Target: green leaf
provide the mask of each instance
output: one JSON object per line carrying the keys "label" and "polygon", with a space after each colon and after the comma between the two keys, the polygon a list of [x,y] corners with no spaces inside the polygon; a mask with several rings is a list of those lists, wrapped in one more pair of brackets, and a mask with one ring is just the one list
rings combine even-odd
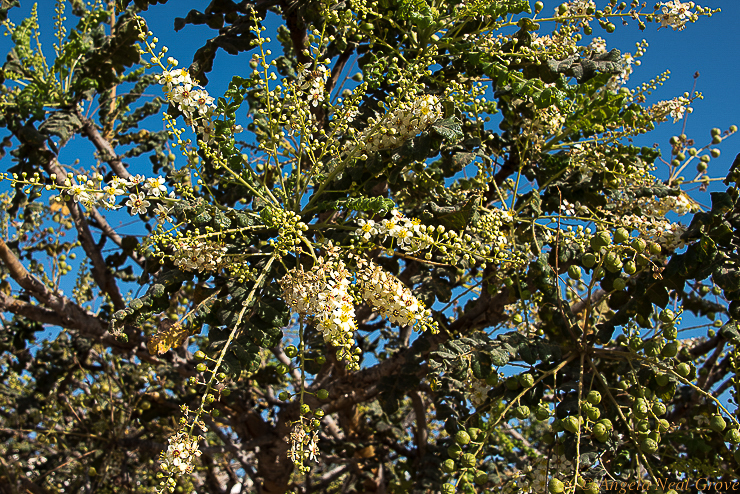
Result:
{"label": "green leaf", "polygon": [[463,139],[464,136],[460,122],[456,117],[446,119],[442,120],[432,125],[431,129],[447,140],[453,143],[457,142]]}
{"label": "green leaf", "polygon": [[64,110],[60,111],[52,112],[39,127],[40,132],[46,135],[59,137],[61,146],[65,143],[81,128],[82,124],[78,117],[71,111]]}
{"label": "green leaf", "polygon": [[737,346],[740,345],[740,333],[737,321],[731,320],[723,325],[720,331],[720,335],[727,339],[735,345]]}

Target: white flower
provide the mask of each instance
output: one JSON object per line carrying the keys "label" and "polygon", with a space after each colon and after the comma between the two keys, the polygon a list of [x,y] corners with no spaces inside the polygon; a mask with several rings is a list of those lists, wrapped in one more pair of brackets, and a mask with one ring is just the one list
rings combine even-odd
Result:
{"label": "white flower", "polygon": [[692,2],[681,2],[678,0],[673,0],[669,2],[658,4],[662,6],[661,11],[663,13],[658,15],[661,25],[659,29],[663,27],[671,27],[675,30],[681,30],[685,29],[686,22],[694,19],[695,15],[689,11],[693,7]]}
{"label": "white flower", "polygon": [[371,236],[378,234],[378,230],[375,226],[375,221],[371,220],[359,219],[357,223],[361,226],[355,232],[355,234],[363,237],[366,241],[370,240]]}
{"label": "white flower", "polygon": [[75,203],[82,201],[84,203],[90,202],[90,197],[85,189],[83,185],[75,184],[70,187],[69,194],[72,196]]}
{"label": "white flower", "polygon": [[131,213],[133,215],[142,214],[146,213],[147,209],[150,205],[150,202],[145,199],[144,193],[137,194],[131,194],[127,200],[126,205],[132,208]]}
{"label": "white flower", "polygon": [[154,211],[156,217],[159,224],[163,224],[171,220],[169,215],[170,209],[160,203],[157,206]]}
{"label": "white flower", "polygon": [[144,186],[149,192],[152,196],[158,197],[167,193],[167,188],[164,184],[165,180],[160,176],[156,178],[150,178],[146,179]]}
{"label": "white flower", "polygon": [[134,176],[130,176],[128,180],[128,186],[130,187],[135,186],[145,181],[145,177],[139,174],[138,174]]}

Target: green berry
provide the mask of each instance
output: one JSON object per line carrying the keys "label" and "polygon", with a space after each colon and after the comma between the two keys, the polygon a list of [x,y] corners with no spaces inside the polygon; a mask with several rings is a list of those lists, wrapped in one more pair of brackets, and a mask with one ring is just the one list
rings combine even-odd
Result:
{"label": "green berry", "polygon": [[656,423],[657,429],[659,433],[664,433],[668,431],[670,427],[670,423],[665,419],[659,419]]}
{"label": "green berry", "polygon": [[206,358],[206,354],[203,351],[199,350],[197,351],[196,351],[194,355],[195,359],[200,360],[202,360]]}
{"label": "green berry", "polygon": [[603,247],[607,246],[607,245],[611,244],[611,238],[608,232],[604,231],[599,232],[591,238],[590,243],[591,247],[596,251]]}
{"label": "green berry", "polygon": [[588,253],[584,254],[581,261],[583,266],[587,268],[592,268],[597,263],[597,259],[595,255],[591,253]]}
{"label": "green berry", "polygon": [[577,433],[579,426],[579,422],[578,418],[573,416],[569,416],[562,420],[562,424],[564,429],[572,433]]}
{"label": "green berry", "polygon": [[285,348],[285,353],[289,358],[293,358],[298,355],[298,349],[293,344]]}
{"label": "green berry", "polygon": [[636,252],[640,253],[644,251],[646,247],[646,241],[641,238],[636,238],[631,242],[631,246]]}
{"label": "green berry", "polygon": [[623,278],[617,278],[613,281],[612,285],[614,290],[619,291],[623,290],[626,286],[626,280]]}
{"label": "green berry", "polygon": [[739,429],[731,429],[726,433],[725,438],[725,440],[730,443],[735,444],[740,443],[740,431],[737,430]]}
{"label": "green berry", "polygon": [[507,389],[512,391],[516,390],[520,387],[519,380],[515,377],[517,376],[511,376],[505,380],[505,385]]}
{"label": "green berry", "polygon": [[442,490],[443,494],[454,494],[455,492],[455,485],[451,484],[444,484]]}
{"label": "green berry", "polygon": [[529,417],[530,413],[530,411],[529,407],[525,406],[521,406],[516,408],[515,414],[518,419],[523,420]]}
{"label": "green berry", "polygon": [[307,415],[309,412],[310,414],[310,409],[309,405],[304,403],[304,404],[301,405],[300,410],[302,415]]}
{"label": "green berry", "polygon": [[495,386],[499,383],[499,378],[498,373],[494,371],[486,377],[486,383],[491,386]]}
{"label": "green berry", "polygon": [[670,341],[662,348],[661,355],[668,358],[671,358],[676,356],[678,352],[678,343],[675,341]]}
{"label": "green berry", "polygon": [[462,449],[459,445],[455,444],[447,448],[447,452],[451,459],[452,458],[458,458],[462,453]]}
{"label": "green berry", "polygon": [[676,371],[680,376],[685,378],[689,376],[691,372],[691,367],[688,363],[684,362],[682,362],[676,367]]}
{"label": "green berry", "polygon": [[600,409],[593,405],[586,409],[586,414],[589,420],[594,421],[598,420],[600,416]]}
{"label": "green berry", "polygon": [[598,391],[594,390],[593,390],[588,393],[586,400],[593,405],[598,405],[601,401],[601,395]]}
{"label": "green berry", "polygon": [[660,386],[662,387],[667,385],[668,384],[670,379],[668,375],[666,374],[659,374],[655,376],[656,383]]}
{"label": "green berry", "polygon": [[476,485],[481,486],[485,485],[488,481],[489,480],[488,475],[487,473],[480,470],[476,472],[474,481]]}
{"label": "green berry", "polygon": [[476,459],[474,455],[470,453],[466,453],[462,456],[461,460],[461,464],[463,468],[471,468],[475,467],[476,463]]}
{"label": "green berry", "polygon": [[447,473],[451,473],[455,471],[455,464],[453,460],[451,459],[446,459],[442,464],[442,470]]}
{"label": "green berry", "polygon": [[197,363],[196,370],[199,372],[204,372],[207,370],[207,366],[203,363],[199,363],[198,365]]}
{"label": "green berry", "polygon": [[577,280],[581,279],[582,275],[581,269],[579,266],[575,265],[571,265],[568,270],[568,275],[571,279],[576,280]]}
{"label": "green berry", "polygon": [[552,478],[549,482],[548,487],[549,492],[552,494],[559,494],[564,492],[565,488],[563,482],[556,478]]}
{"label": "green berry", "polygon": [[534,9],[535,7],[535,13],[539,13],[540,12],[544,9],[544,5],[542,1],[537,1],[535,4]]}
{"label": "green berry", "polygon": [[716,432],[723,432],[726,427],[726,423],[723,417],[719,416],[713,416],[710,421],[709,427]]}
{"label": "green berry", "polygon": [[658,444],[655,440],[648,438],[647,438],[642,441],[640,445],[643,452],[650,453],[654,453],[658,448]]}
{"label": "green berry", "polygon": [[324,389],[320,389],[317,393],[317,397],[321,400],[326,400],[327,398],[328,400],[329,394],[328,390]]}
{"label": "green berry", "polygon": [[629,232],[624,228],[620,227],[615,231],[614,236],[614,242],[618,244],[620,244],[626,242],[630,237]]}
{"label": "green berry", "polygon": [[520,385],[525,388],[529,388],[533,386],[534,384],[534,377],[530,374],[523,374],[519,376],[518,380]]}
{"label": "green berry", "polygon": [[652,411],[657,417],[666,413],[666,407],[664,403],[660,402],[655,402],[652,406]]}
{"label": "green berry", "polygon": [[649,411],[648,407],[644,400],[639,399],[635,404],[632,409],[634,415],[639,419],[644,419],[648,417]]}
{"label": "green berry", "polygon": [[548,407],[546,406],[540,405],[535,411],[535,416],[538,420],[542,421],[547,420],[550,416],[550,412]]}
{"label": "green berry", "polygon": [[282,401],[286,401],[290,399],[290,393],[286,392],[287,391],[283,391],[279,393],[278,398]]}
{"label": "green berry", "polygon": [[459,431],[455,434],[455,440],[457,444],[462,445],[466,445],[470,443],[471,439],[469,435],[466,431],[463,430]]}

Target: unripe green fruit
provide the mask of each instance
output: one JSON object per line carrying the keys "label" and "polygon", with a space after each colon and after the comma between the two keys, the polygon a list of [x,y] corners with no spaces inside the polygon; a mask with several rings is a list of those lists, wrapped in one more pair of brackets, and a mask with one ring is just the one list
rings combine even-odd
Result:
{"label": "unripe green fruit", "polygon": [[662,351],[662,346],[661,342],[655,340],[651,340],[646,343],[644,349],[646,356],[656,356]]}
{"label": "unripe green fruit", "polygon": [[608,431],[606,427],[603,423],[598,423],[593,427],[592,431],[594,435],[598,438],[602,436],[606,436],[606,435]]}
{"label": "unripe green fruit", "polygon": [[628,260],[624,265],[624,270],[626,274],[633,275],[637,270],[637,268],[635,262],[631,260]]}
{"label": "unripe green fruit", "polygon": [[655,255],[660,255],[662,251],[662,250],[661,246],[657,243],[651,242],[648,247],[650,254]]}
{"label": "unripe green fruit", "polygon": [[670,423],[665,419],[658,419],[660,420],[656,421],[656,426],[659,433],[664,433],[668,431],[670,427]]}
{"label": "unripe green fruit", "polygon": [[584,494],[599,494],[600,490],[600,488],[599,484],[595,482],[592,482],[587,484],[584,490]]}
{"label": "unripe green fruit", "polygon": [[606,29],[607,33],[611,33],[615,32],[616,28],[615,24],[611,23],[608,23],[605,28],[605,31]]}
{"label": "unripe green fruit", "polygon": [[646,241],[641,238],[636,238],[631,242],[631,246],[636,252],[640,253],[644,251],[646,247]]}
{"label": "unripe green fruit", "polygon": [[659,320],[666,323],[670,323],[674,321],[675,316],[674,312],[670,309],[666,309],[661,312],[659,316]]}
{"label": "unripe green fruit", "polygon": [[717,128],[712,128],[710,131],[710,135],[713,137],[719,135],[721,135],[721,129]]}
{"label": "unripe green fruit", "polygon": [[635,336],[631,338],[630,337],[629,345],[632,350],[636,351],[640,350],[643,346],[643,342],[641,338]]}
{"label": "unripe green fruit", "polygon": [[732,125],[729,127],[729,131],[732,133],[738,132],[737,131],[738,127],[736,125]]}
{"label": "unripe green fruit", "polygon": [[671,341],[666,344],[662,349],[661,353],[664,357],[671,358],[676,356],[678,352],[678,343],[675,341]]}
{"label": "unripe green fruit", "polygon": [[558,14],[560,15],[564,15],[568,10],[568,6],[565,4],[561,4],[558,8]]}
{"label": "unripe green fruit", "polygon": [[196,367],[196,370],[199,372],[204,372],[207,370],[207,366],[203,363],[199,363]]}
{"label": "unripe green fruit", "polygon": [[548,487],[549,492],[552,494],[559,494],[564,492],[565,488],[563,482],[556,478],[552,478],[549,482]]}
{"label": "unripe green fruit", "polygon": [[605,276],[605,272],[604,268],[600,267],[597,267],[594,272],[594,278],[598,280],[599,279],[603,278],[604,274]]}
{"label": "unripe green fruit", "polygon": [[287,365],[280,363],[282,364],[277,365],[276,367],[276,371],[280,374],[285,374],[287,373],[289,369]]}
{"label": "unripe green fruit", "polygon": [[658,448],[658,443],[652,439],[648,438],[645,438],[641,443],[641,448],[643,452],[650,453],[654,453]]}
{"label": "unripe green fruit", "polygon": [[597,263],[597,259],[595,255],[591,253],[587,253],[582,256],[582,257],[581,261],[583,266],[587,268],[592,268]]}
{"label": "unripe green fruit", "polygon": [[[612,285],[614,290],[619,291],[623,290],[626,286],[626,280],[623,278],[617,278],[613,281]],[[625,271],[627,272],[626,269],[625,267]]]}
{"label": "unripe green fruit", "polygon": [[530,413],[530,411],[529,407],[525,406],[521,406],[516,409],[515,414],[518,419],[523,420],[529,417]]}
{"label": "unripe green fruit", "polygon": [[716,432],[723,432],[726,427],[726,423],[722,416],[713,416],[709,423],[709,427]]}
{"label": "unripe green fruit", "polygon": [[470,453],[466,453],[462,456],[461,460],[461,464],[463,468],[471,468],[475,467],[476,463],[476,459],[474,455]]}
{"label": "unripe green fruit", "polygon": [[666,407],[664,403],[660,402],[655,402],[652,406],[652,411],[657,417],[666,413]]}
{"label": "unripe green fruit", "polygon": [[682,362],[676,367],[676,371],[680,376],[685,378],[690,375],[691,371],[691,367],[688,363],[684,362]]}
{"label": "unripe green fruit", "polygon": [[489,480],[488,475],[486,472],[481,471],[477,471],[475,476],[475,480],[474,481],[476,485],[481,486],[485,485],[488,481]]}
{"label": "unripe green fruit", "polygon": [[601,395],[598,391],[594,390],[593,390],[588,393],[586,400],[593,405],[598,405],[601,401]]}
{"label": "unripe green fruit", "polygon": [[600,409],[594,406],[590,406],[590,407],[586,409],[586,414],[589,420],[594,421],[598,420],[600,416]]}
{"label": "unripe green fruit", "polygon": [[611,244],[611,238],[608,232],[604,231],[600,231],[590,239],[590,244],[593,249],[597,251],[601,248]]}
{"label": "unripe green fruit", "polygon": [[442,464],[442,470],[447,473],[451,473],[455,471],[455,464],[453,460],[451,459],[446,459]]}
{"label": "unripe green fruit", "polygon": [[466,445],[470,443],[471,439],[469,435],[466,431],[460,430],[462,431],[458,431],[455,435],[455,440],[457,444],[462,445]]}
{"label": "unripe green fruit", "polygon": [[511,376],[505,380],[505,385],[507,389],[512,391],[516,390],[520,387],[519,380],[515,377],[517,376]]}
{"label": "unripe green fruit", "polygon": [[293,344],[285,348],[285,353],[287,357],[292,358],[293,358],[298,355],[298,349]]}
{"label": "unripe green fruit", "polygon": [[722,141],[722,137],[718,135],[716,136],[714,136],[712,140],[712,144],[720,144]]}
{"label": "unripe green fruit", "polygon": [[538,13],[542,11],[544,7],[544,5],[542,1],[538,1],[535,3],[534,10],[535,8],[535,13]]}
{"label": "unripe green fruit", "polygon": [[579,426],[579,422],[578,418],[573,416],[569,416],[562,420],[562,424],[565,430],[573,433],[577,433]]}
{"label": "unripe green fruit", "polygon": [[520,324],[523,322],[523,318],[522,315],[517,313],[512,316],[512,321],[516,324]]}
{"label": "unripe green fruit", "polygon": [[478,428],[473,427],[468,429],[468,433],[471,439],[471,440],[476,441],[479,437],[482,432],[480,428]]}
{"label": "unripe green fruit", "polygon": [[684,153],[680,152],[676,155],[676,158],[680,161],[682,161],[686,159],[686,155]]}
{"label": "unripe green fruit", "polygon": [[739,429],[731,429],[726,433],[725,438],[725,440],[730,443],[735,444],[740,443],[740,431],[737,430]]}
{"label": "unripe green fruit", "polygon": [[278,398],[282,401],[286,401],[290,399],[290,395],[287,391],[283,391],[279,393]]}
{"label": "unripe green fruit", "polygon": [[568,275],[571,279],[576,280],[577,280],[581,279],[582,275],[581,269],[580,267],[575,265],[571,265],[568,270]]}
{"label": "unripe green fruit", "polygon": [[615,231],[614,236],[614,242],[620,244],[626,241],[630,238],[629,232],[624,228],[620,227]]}
{"label": "unripe green fruit", "polygon": [[677,337],[677,330],[675,326],[669,325],[671,326],[664,326],[663,329],[663,335],[666,339],[671,340],[675,340]]}
{"label": "unripe green fruit", "polygon": [[199,350],[197,351],[196,351],[194,355],[195,359],[200,360],[202,360],[206,358],[206,354],[203,351]]}
{"label": "unripe green fruit", "polygon": [[647,404],[642,400],[638,400],[635,404],[632,409],[634,415],[639,419],[644,419],[648,417],[649,410]]}
{"label": "unripe green fruit", "polygon": [[447,452],[450,457],[454,459],[454,458],[458,458],[462,453],[462,449],[459,445],[455,444],[447,448]]}
{"label": "unripe green fruit", "polygon": [[534,377],[530,374],[523,374],[518,377],[519,384],[523,387],[528,388],[533,386],[534,384]]}
{"label": "unripe green fruit", "polygon": [[622,268],[623,264],[617,253],[613,252],[609,252],[606,257],[605,262],[605,266],[607,270],[613,273],[619,272]]}
{"label": "unripe green fruit", "polygon": [[535,411],[535,416],[538,420],[543,421],[548,419],[550,415],[550,411],[549,410],[546,406],[539,406]]}
{"label": "unripe green fruit", "polygon": [[328,390],[324,389],[320,389],[317,393],[317,395],[318,399],[323,400],[324,400],[328,399],[329,395],[329,394]]}
{"label": "unripe green fruit", "polygon": [[454,494],[455,492],[455,485],[451,484],[444,484],[442,490],[443,494]]}
{"label": "unripe green fruit", "polygon": [[719,157],[721,153],[719,149],[712,149],[710,152],[710,153],[713,158],[717,158]]}
{"label": "unripe green fruit", "polygon": [[307,415],[309,412],[310,414],[310,409],[309,405],[308,405],[304,403],[304,404],[301,405],[300,410],[302,415]]}
{"label": "unripe green fruit", "polygon": [[318,364],[322,365],[326,363],[326,357],[322,355],[320,355],[316,357],[315,360]]}
{"label": "unripe green fruit", "polygon": [[669,376],[666,374],[659,374],[655,376],[656,383],[661,387],[666,386],[669,382]]}
{"label": "unripe green fruit", "polygon": [[486,383],[491,386],[495,386],[499,383],[499,378],[498,373],[494,371],[486,377]]}

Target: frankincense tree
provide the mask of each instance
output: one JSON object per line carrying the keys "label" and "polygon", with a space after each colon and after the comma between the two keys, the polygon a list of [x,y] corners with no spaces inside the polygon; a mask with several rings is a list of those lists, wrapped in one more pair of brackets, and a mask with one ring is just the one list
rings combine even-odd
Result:
{"label": "frankincense tree", "polygon": [[[343,492],[598,492],[603,482],[640,482],[650,492],[667,492],[666,481],[703,477],[725,482],[738,477],[740,430],[735,406],[740,338],[739,200],[735,166],[727,177],[711,177],[707,165],[737,128],[714,129],[703,148],[684,134],[671,139],[670,148],[636,147],[633,140],[663,122],[686,119],[699,92],[648,105],[648,96],[667,76],[631,88],[629,77],[648,43],[627,54],[611,48],[593,30],[612,33],[620,22],[637,29],[680,29],[716,11],[690,2],[626,3],[577,0],[548,6],[523,0],[253,0],[217,0],[174,21],[176,29],[202,23],[218,32],[182,68],[146,24],[152,7],[167,0],[56,1],[54,50],[41,50],[37,8],[18,23],[11,22],[15,0],[3,0],[0,18],[13,44],[0,74],[6,189],[0,205],[0,306],[3,312],[0,340],[0,492]],[[219,51],[252,54],[248,66],[238,66],[224,95],[209,94],[207,76]],[[714,182],[710,208],[702,208],[686,191],[691,187],[705,190]],[[136,226],[115,227],[127,213]]]}

